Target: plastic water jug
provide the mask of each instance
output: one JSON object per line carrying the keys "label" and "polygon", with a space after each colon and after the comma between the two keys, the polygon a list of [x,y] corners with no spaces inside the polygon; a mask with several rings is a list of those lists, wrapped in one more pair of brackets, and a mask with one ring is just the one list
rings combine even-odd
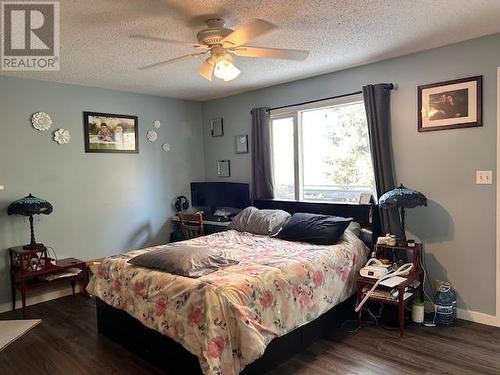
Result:
{"label": "plastic water jug", "polygon": [[438,326],[449,326],[453,325],[456,319],[457,314],[456,301],[456,295],[455,291],[451,288],[450,283],[445,282],[441,284],[433,300],[435,307],[435,316],[434,323]]}

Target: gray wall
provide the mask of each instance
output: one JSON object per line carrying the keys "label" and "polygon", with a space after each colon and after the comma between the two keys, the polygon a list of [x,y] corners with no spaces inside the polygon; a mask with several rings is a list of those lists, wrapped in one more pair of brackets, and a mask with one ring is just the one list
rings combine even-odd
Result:
{"label": "gray wall", "polygon": [[[233,136],[240,134],[250,134],[250,111],[252,107],[284,105],[356,91],[367,83],[392,82],[398,86],[398,90],[392,92],[392,129],[397,181],[422,192],[429,198],[429,207],[408,210],[408,228],[411,235],[421,239],[426,245],[428,265],[433,279],[449,279],[459,294],[459,307],[490,314],[495,314],[495,185],[475,185],[475,170],[496,169],[496,69],[500,64],[500,34],[486,37],[377,63],[207,102],[203,106],[205,164],[207,180],[216,180],[216,159],[231,159],[231,181],[250,182],[251,176],[250,154],[236,155],[233,150]],[[417,133],[416,89],[418,85],[483,74],[483,127],[423,133]],[[209,119],[219,116],[224,118],[224,138],[211,138],[209,131]]]}
{"label": "gray wall", "polygon": [[[6,210],[9,203],[30,193],[50,201],[54,207],[53,214],[35,219],[35,232],[38,241],[54,247],[59,257],[71,256],[86,260],[152,244],[167,242],[169,235],[168,217],[172,215],[171,201],[175,196],[188,193],[190,181],[204,179],[203,151],[200,103],[77,86],[13,78],[0,77],[0,184],[5,185],[5,190],[0,192],[0,305],[10,300],[7,247],[29,243],[28,221],[18,216],[7,216]],[[90,111],[138,115],[139,122],[140,154],[92,154],[84,152],[82,111]],[[54,122],[52,128],[44,133],[31,128],[30,115],[38,111],[44,111],[50,114]],[[68,145],[59,145],[52,141],[53,131],[63,127],[71,132],[72,140]],[[158,140],[152,144],[146,140],[145,134],[156,118],[162,122]],[[173,146],[170,152],[161,151],[161,145],[166,140]],[[198,154],[189,151],[200,150]]]}

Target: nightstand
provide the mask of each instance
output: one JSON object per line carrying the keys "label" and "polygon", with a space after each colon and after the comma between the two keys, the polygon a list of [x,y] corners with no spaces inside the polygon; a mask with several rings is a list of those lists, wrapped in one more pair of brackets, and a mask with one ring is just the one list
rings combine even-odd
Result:
{"label": "nightstand", "polygon": [[[380,259],[384,258],[394,262],[399,259],[404,259],[404,263],[413,263],[413,268],[410,275],[404,277],[406,280],[392,288],[382,286],[378,286],[376,290],[378,293],[369,297],[369,301],[374,301],[391,305],[396,305],[398,310],[398,319],[401,338],[404,334],[404,311],[407,304],[412,301],[418,291],[420,295],[421,300],[424,300],[424,275],[421,264],[423,245],[416,242],[414,247],[403,245],[392,246],[386,245],[376,245],[375,250],[376,258]],[[377,279],[370,278],[359,276],[357,283],[357,301],[358,303],[364,298],[366,289],[369,289],[376,283]],[[416,281],[419,281],[419,286],[412,292],[406,292],[406,289]],[[393,298],[388,296],[391,289],[397,297]],[[361,325],[361,310],[358,315],[358,321]]]}
{"label": "nightstand", "polygon": [[[16,301],[16,289],[20,289],[22,300],[22,306],[23,316],[25,314],[27,290],[44,288],[65,283],[71,283],[72,287],[73,295],[75,294],[75,286],[76,282],[81,282],[83,290],[82,294],[86,295],[85,289],[88,283],[87,266],[85,262],[74,258],[67,258],[58,260],[54,265],[48,256],[46,248],[42,246],[33,250],[28,250],[21,247],[9,248],[12,301],[12,308],[15,309]],[[80,269],[79,273],[71,274],[70,269]]]}

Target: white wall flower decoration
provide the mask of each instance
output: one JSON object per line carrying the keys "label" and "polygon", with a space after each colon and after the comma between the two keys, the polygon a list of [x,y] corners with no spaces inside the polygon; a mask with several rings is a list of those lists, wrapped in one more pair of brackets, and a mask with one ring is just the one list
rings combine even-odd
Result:
{"label": "white wall flower decoration", "polygon": [[153,124],[154,128],[159,129],[161,125],[161,122],[159,120],[155,120],[154,122],[153,120]]}
{"label": "white wall flower decoration", "polygon": [[70,132],[67,130],[61,128],[54,132],[54,141],[58,143],[59,144],[66,144],[70,142],[71,138]]}
{"label": "white wall flower decoration", "polygon": [[151,142],[153,142],[157,140],[158,136],[156,132],[157,131],[152,130],[148,130],[146,135],[147,139]]}
{"label": "white wall flower decoration", "polygon": [[32,124],[34,128],[40,131],[44,131],[49,129],[50,128],[52,124],[52,120],[50,116],[47,113],[43,112],[37,112],[32,115]]}
{"label": "white wall flower decoration", "polygon": [[170,151],[171,147],[170,144],[166,143],[165,142],[162,146],[163,151],[167,152]]}

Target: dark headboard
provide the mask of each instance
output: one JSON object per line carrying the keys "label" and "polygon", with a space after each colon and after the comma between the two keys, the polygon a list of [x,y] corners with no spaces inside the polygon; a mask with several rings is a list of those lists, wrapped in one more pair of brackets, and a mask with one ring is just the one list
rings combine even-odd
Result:
{"label": "dark headboard", "polygon": [[254,200],[253,205],[260,209],[281,209],[293,214],[293,213],[302,212],[348,217],[352,217],[354,221],[358,222],[363,227],[372,230],[372,243],[376,243],[376,239],[381,235],[381,226],[378,205],[372,204],[327,203],[319,202],[294,201],[286,200],[273,200]]}

